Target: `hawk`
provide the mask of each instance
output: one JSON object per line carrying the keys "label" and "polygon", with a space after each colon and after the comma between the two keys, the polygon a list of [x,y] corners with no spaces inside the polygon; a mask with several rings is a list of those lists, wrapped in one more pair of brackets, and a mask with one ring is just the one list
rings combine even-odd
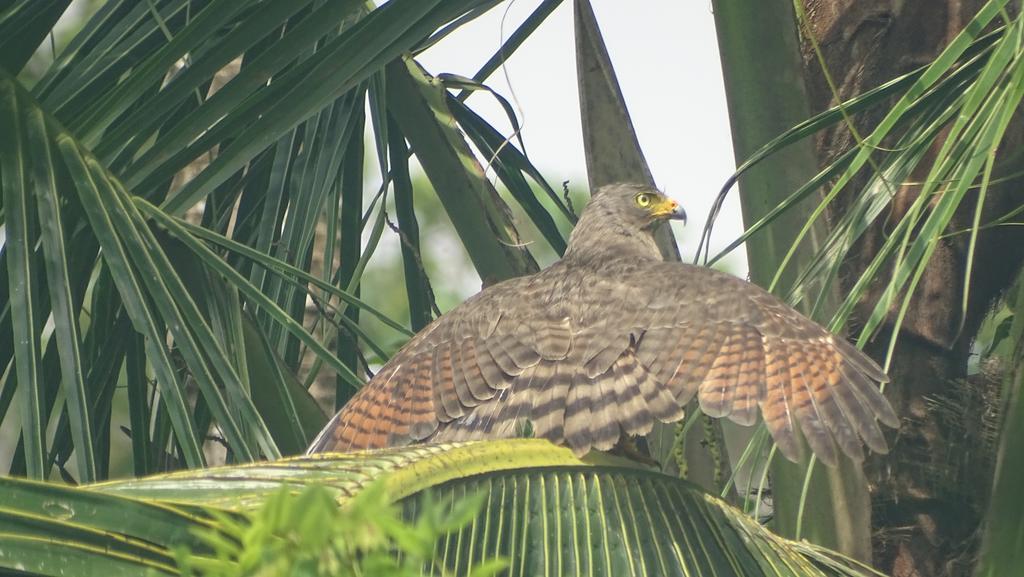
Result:
{"label": "hawk", "polygon": [[645,185],[615,184],[598,189],[579,219],[563,258],[543,271],[490,286],[430,324],[410,340],[328,423],[307,452],[349,451],[419,443],[516,437],[532,429],[532,434],[569,447],[576,455],[613,448],[623,436],[646,435],[657,421],[669,423],[682,419],[684,406],[696,395],[703,413],[752,426],[759,412],[781,453],[792,461],[800,458],[799,432],[822,462],[835,465],[837,448],[855,460],[863,460],[861,438],[872,451],[886,453],[887,445],[877,421],[896,428],[899,420],[877,386],[888,378],[872,359],[755,285],[713,269],[662,260],[653,232],[669,219],[686,219],[678,203]]}

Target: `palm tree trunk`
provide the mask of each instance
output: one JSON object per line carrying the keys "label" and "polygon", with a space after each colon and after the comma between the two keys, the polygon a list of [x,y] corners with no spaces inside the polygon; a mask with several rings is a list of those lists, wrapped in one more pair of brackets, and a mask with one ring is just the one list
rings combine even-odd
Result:
{"label": "palm tree trunk", "polygon": [[[980,474],[991,458],[969,442],[969,429],[980,421],[982,404],[963,402],[977,392],[966,378],[971,343],[992,300],[1010,284],[1023,256],[1024,238],[1013,226],[984,231],[979,237],[969,286],[965,282],[968,235],[951,236],[940,242],[912,300],[891,362],[889,398],[904,420],[890,455],[870,461],[867,470],[873,493],[875,561],[879,569],[893,576],[963,575],[969,573],[976,548],[977,530],[985,505],[979,496],[988,494],[992,477]],[[807,16],[805,34],[812,34],[822,50],[824,63],[839,93],[833,94],[812,46],[804,37],[804,71],[813,113],[823,111],[840,99],[846,99],[931,61],[985,2],[981,0],[803,0]],[[859,278],[885,238],[884,222],[878,222],[852,251],[842,278],[849,289]],[[819,161],[824,165],[854,144],[850,129],[842,125],[819,135],[816,145]],[[1014,200],[1013,182],[989,190],[982,223],[1004,213]],[[919,191],[915,186],[900,184],[888,222],[896,222]],[[876,360],[884,360],[889,339],[884,331],[872,346]],[[880,118],[869,114],[856,118],[856,127],[865,134]],[[877,289],[862,301],[860,319],[865,319],[879,296]],[[973,215],[966,213],[953,218],[955,228],[970,228]],[[969,287],[965,317],[961,318],[962,302]],[[840,198],[832,213],[841,214],[844,199]],[[960,206],[973,212],[975,203],[966,201]],[[1004,143],[1004,148],[1014,150],[1020,142]],[[1021,130],[1007,131],[1019,141]],[[1015,167],[1002,166],[1007,173]]]}
{"label": "palm tree trunk", "polygon": [[[790,0],[771,0],[752,10],[749,4],[715,0],[714,11],[730,115],[735,155],[739,164],[782,132],[810,116],[810,108],[802,77],[803,73],[793,7]],[[859,560],[870,562],[870,514],[868,488],[860,466],[843,458],[838,469],[827,469],[818,464],[805,493],[808,462],[795,465],[777,458],[771,467],[775,530],[786,537],[802,538],[840,551]],[[817,158],[812,143],[803,140],[783,150],[745,174],[739,182],[745,226],[752,226],[818,172]],[[746,244],[752,282],[767,287],[818,200],[812,196],[784,214]],[[799,270],[816,249],[825,224],[819,219],[789,270]],[[782,278],[776,291],[784,291],[795,280],[792,273]],[[838,295],[833,295],[825,309],[834,308]]]}

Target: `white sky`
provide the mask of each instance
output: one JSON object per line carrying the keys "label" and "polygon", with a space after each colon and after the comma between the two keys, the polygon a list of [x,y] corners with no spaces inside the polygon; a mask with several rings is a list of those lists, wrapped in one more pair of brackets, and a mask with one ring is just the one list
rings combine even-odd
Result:
{"label": "white sky", "polygon": [[[591,0],[639,140],[657,184],[686,208],[690,218],[685,234],[675,225],[684,259],[690,260],[713,198],[735,167],[712,12],[710,1],[649,0],[626,2],[619,0]],[[555,188],[565,179],[584,186],[586,174],[575,77],[574,40],[571,0],[565,0],[492,78],[486,84],[516,104],[529,156]],[[510,0],[457,31],[417,58],[432,73],[448,72],[471,77],[536,7],[536,1]],[[743,231],[735,190],[718,221],[712,249],[722,247]],[[504,113],[491,96],[479,91],[467,102],[499,129],[512,132]],[[744,259],[730,258],[730,269],[742,275],[746,268]]]}

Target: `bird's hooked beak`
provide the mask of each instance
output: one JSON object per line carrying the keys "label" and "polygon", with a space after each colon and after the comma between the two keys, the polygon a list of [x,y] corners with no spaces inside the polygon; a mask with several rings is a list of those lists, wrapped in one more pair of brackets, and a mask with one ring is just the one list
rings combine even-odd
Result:
{"label": "bird's hooked beak", "polygon": [[681,220],[685,226],[687,219],[686,211],[681,207],[677,201],[663,196],[663,200],[653,207],[651,213],[656,218],[669,220]]}

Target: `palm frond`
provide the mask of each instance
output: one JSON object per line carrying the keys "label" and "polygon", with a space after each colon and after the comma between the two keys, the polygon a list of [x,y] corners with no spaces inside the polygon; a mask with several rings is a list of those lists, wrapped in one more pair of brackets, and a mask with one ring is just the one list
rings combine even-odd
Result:
{"label": "palm frond", "polygon": [[0,540],[6,547],[0,566],[34,575],[55,575],[72,566],[78,575],[137,575],[146,570],[175,574],[173,546],[187,546],[200,553],[204,548],[195,531],[216,532],[237,514],[243,519],[285,486],[294,491],[311,484],[327,487],[344,508],[370,486],[381,482],[387,495],[398,501],[409,520],[424,510],[427,489],[435,502],[449,503],[453,511],[461,500],[477,494],[482,506],[467,522],[438,538],[423,574],[436,574],[439,569],[464,575],[500,556],[510,561],[509,574],[696,575],[864,576],[870,573],[821,550],[777,538],[743,514],[684,481],[613,460],[589,464],[578,461],[569,451],[539,439],[405,448],[352,455],[323,455],[106,483],[79,489],[14,479],[0,480]]}

